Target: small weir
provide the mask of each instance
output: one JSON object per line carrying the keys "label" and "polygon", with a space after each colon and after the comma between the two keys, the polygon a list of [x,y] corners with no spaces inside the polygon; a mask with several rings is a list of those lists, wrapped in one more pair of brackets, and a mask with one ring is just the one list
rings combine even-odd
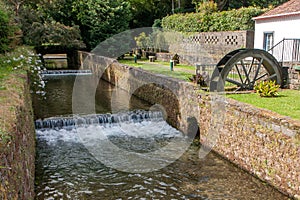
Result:
{"label": "small weir", "polygon": [[[161,112],[149,109],[151,105],[136,99],[132,100],[129,110],[124,111],[122,104],[125,93],[119,92],[117,97],[121,99],[113,102],[120,105],[120,111],[112,112],[110,105],[111,92],[117,90],[113,86],[100,81],[98,95],[96,95],[97,105],[96,114],[72,115],[72,85],[76,76],[72,77],[58,75],[46,80],[46,99],[34,97],[34,104],[35,114],[38,120],[35,121],[37,142],[36,149],[36,173],[35,188],[37,200],[52,199],[94,199],[98,200],[145,199],[233,199],[258,199],[283,200],[287,198],[276,190],[234,166],[213,153],[209,153],[203,160],[198,157],[199,146],[192,143],[186,148],[183,141],[189,140],[186,136],[166,123]],[[162,167],[145,173],[135,172],[132,168],[136,154],[140,155],[141,161],[137,164],[141,168],[151,168],[151,164]],[[177,155],[178,159],[170,160],[178,151],[184,149],[184,153]],[[120,170],[123,166],[128,167],[129,170]],[[90,76],[81,76],[89,80]],[[157,152],[156,156],[151,156],[153,152]],[[119,151],[112,151],[114,146]],[[118,166],[114,166],[111,162],[115,162]]]}
{"label": "small weir", "polygon": [[163,116],[162,112],[157,112],[137,110],[136,111],[126,112],[128,113],[106,114],[102,114],[88,115],[82,116],[78,115],[70,117],[57,117],[47,118],[42,120],[40,119],[35,121],[35,129],[54,129],[71,128],[77,126],[83,126],[95,124],[102,125],[102,126],[115,124],[127,122],[134,123],[140,123],[143,121],[163,121]]}
{"label": "small weir", "polygon": [[41,72],[42,75],[50,76],[53,75],[51,76],[67,75],[75,75],[73,76],[80,75],[92,75],[92,74],[91,70],[46,70]]}

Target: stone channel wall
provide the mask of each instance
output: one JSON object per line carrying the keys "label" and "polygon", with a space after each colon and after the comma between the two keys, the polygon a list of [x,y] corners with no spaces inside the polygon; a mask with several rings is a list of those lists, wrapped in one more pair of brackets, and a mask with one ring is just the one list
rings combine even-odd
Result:
{"label": "stone channel wall", "polygon": [[[217,139],[213,150],[238,166],[244,169],[262,180],[267,182],[284,193],[294,197],[300,199],[300,122],[264,109],[255,108],[254,106],[236,101],[228,98],[226,102],[224,115],[222,116],[224,120],[220,126],[221,131],[217,135]],[[201,107],[200,117],[201,141],[204,145],[211,136],[206,127],[210,126],[208,121],[210,114],[211,105],[207,104],[205,100],[200,103]]]}
{"label": "stone channel wall", "polygon": [[[83,52],[79,52],[79,57],[81,61],[82,69],[91,69],[96,76],[100,79],[101,78],[127,91],[131,94],[151,103],[164,108],[168,123],[184,132],[189,132],[192,125],[190,121],[199,117],[199,109],[197,105],[197,92],[193,88],[194,86],[186,82],[164,76],[165,75],[156,75],[137,68],[133,68],[128,66],[122,65],[115,60],[97,56]],[[124,101],[130,101],[130,99],[128,100],[124,99]],[[197,133],[197,130],[193,131]]]}
{"label": "stone channel wall", "polygon": [[28,82],[26,74],[20,74],[18,75],[10,75],[6,81],[6,87],[4,90],[0,90],[0,164],[0,199],[6,200],[15,199],[19,199],[34,200],[34,185],[35,163],[35,132],[33,120],[33,114]]}
{"label": "stone channel wall", "polygon": [[83,69],[90,69],[98,76],[149,102],[161,104],[166,109],[169,123],[188,134],[195,131],[195,124],[190,122],[196,121],[200,131],[200,140],[203,146],[213,146],[213,150],[233,163],[292,197],[300,199],[300,122],[264,109],[258,109],[253,106],[230,99],[198,91],[192,84],[160,75],[155,75],[140,69],[120,64],[115,60],[110,59],[83,52],[79,52],[81,63]]}

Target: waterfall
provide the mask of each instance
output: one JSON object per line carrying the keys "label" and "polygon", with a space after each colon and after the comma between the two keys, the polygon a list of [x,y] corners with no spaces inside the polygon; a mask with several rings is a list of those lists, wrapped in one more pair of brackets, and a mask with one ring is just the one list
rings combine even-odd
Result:
{"label": "waterfall", "polygon": [[92,73],[92,71],[90,70],[46,70],[41,72],[42,75],[56,75],[54,76],[61,75],[91,75]]}
{"label": "waterfall", "polygon": [[138,110],[134,111],[128,111],[130,112],[111,114],[112,113],[105,114],[83,115],[78,115],[67,117],[55,117],[35,120],[35,129],[54,129],[71,128],[77,126],[82,126],[94,124],[106,125],[107,124],[115,124],[123,122],[139,123],[143,121],[163,121],[163,116],[162,112],[156,111],[149,111]]}

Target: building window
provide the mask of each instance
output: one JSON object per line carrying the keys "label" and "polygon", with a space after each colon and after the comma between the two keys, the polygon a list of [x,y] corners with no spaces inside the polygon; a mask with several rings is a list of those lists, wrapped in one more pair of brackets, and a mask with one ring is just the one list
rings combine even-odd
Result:
{"label": "building window", "polygon": [[264,35],[264,42],[263,46],[264,50],[268,51],[273,47],[274,43],[274,32],[265,32]]}

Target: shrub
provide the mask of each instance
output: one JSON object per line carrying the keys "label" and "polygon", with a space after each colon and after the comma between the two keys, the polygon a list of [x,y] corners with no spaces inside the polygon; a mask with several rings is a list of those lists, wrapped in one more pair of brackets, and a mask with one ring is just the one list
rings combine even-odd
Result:
{"label": "shrub", "polygon": [[42,62],[40,58],[40,55],[36,55],[32,49],[28,47],[24,46],[20,46],[13,51],[6,53],[5,54],[0,56],[0,90],[2,90],[6,88],[3,84],[2,86],[3,80],[7,78],[9,74],[15,73],[19,73],[27,71],[31,76],[31,87],[35,88],[35,91],[44,95],[44,91],[45,83],[42,79],[42,71],[45,70]]}
{"label": "shrub", "polygon": [[135,40],[138,47],[142,49],[147,49],[145,48],[149,47],[150,43],[150,38],[145,34],[147,33],[143,32],[138,35],[140,36],[134,37],[134,41]]}
{"label": "shrub", "polygon": [[205,12],[182,14],[176,14],[168,16],[162,19],[162,27],[166,30],[171,30],[181,32],[197,32],[220,31],[226,31],[249,30],[254,30],[254,22],[252,18],[261,14],[267,10],[263,9],[254,7],[249,7],[247,8],[241,8],[237,10],[224,11],[220,12],[215,12],[209,13]]}
{"label": "shrub", "polygon": [[273,81],[270,80],[266,81],[260,81],[255,84],[254,89],[261,97],[275,97],[279,95],[278,90],[280,86],[276,84],[275,80]]}

